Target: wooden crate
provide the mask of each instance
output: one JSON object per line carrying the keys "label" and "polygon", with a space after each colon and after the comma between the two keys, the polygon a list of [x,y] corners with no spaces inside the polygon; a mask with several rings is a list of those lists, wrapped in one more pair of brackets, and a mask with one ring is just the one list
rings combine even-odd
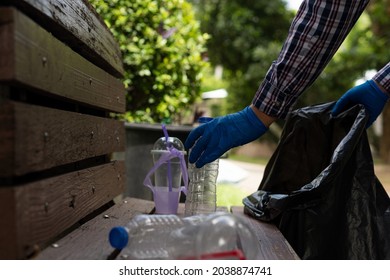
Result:
{"label": "wooden crate", "polygon": [[0,6],[0,214],[0,259],[25,259],[47,246],[82,222],[91,218],[111,205],[114,198],[123,193],[125,184],[125,162],[112,160],[112,153],[125,151],[125,132],[124,123],[110,117],[112,113],[123,113],[125,109],[125,91],[122,81],[123,69],[119,47],[110,32],[86,0],[17,0],[4,2],[8,6]]}

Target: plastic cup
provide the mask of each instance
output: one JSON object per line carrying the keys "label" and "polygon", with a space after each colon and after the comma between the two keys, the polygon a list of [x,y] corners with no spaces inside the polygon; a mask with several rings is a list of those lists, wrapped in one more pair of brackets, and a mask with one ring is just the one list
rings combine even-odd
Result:
{"label": "plastic cup", "polygon": [[156,188],[154,194],[154,198],[156,213],[159,214],[177,214],[178,207],[180,198],[180,190],[168,191],[167,191],[163,188]]}
{"label": "plastic cup", "polygon": [[[153,192],[155,205],[156,209],[156,213],[161,214],[176,214],[180,198],[182,173],[181,166],[179,158],[173,158],[163,163],[158,167],[154,173],[154,188]],[[151,151],[154,163],[155,165],[161,157],[162,156],[169,151],[157,150],[153,150]]]}
{"label": "plastic cup", "polygon": [[[179,189],[181,185],[181,178],[182,174],[180,162],[180,159],[177,157],[166,161],[158,167],[154,174],[155,187],[159,187],[175,189]],[[168,151],[158,150],[151,150],[152,155],[154,164],[156,164],[160,157],[168,153]]]}

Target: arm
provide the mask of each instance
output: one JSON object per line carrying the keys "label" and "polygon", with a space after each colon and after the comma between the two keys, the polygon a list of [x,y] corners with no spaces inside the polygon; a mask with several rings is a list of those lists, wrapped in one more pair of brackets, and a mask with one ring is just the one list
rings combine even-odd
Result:
{"label": "arm", "polygon": [[318,76],[332,57],[359,17],[368,3],[368,0],[306,0],[302,4],[293,21],[287,38],[277,60],[273,63],[258,90],[250,106],[239,112],[215,119],[194,129],[189,135],[185,143],[185,147],[192,150],[189,159],[189,163],[196,163],[197,168],[218,158],[231,148],[251,142],[260,137],[267,132],[269,125],[276,119],[285,117],[298,97]]}
{"label": "arm", "polygon": [[381,90],[389,95],[390,95],[390,61],[389,63],[381,69],[378,73],[374,75],[373,79]]}
{"label": "arm", "polygon": [[277,118],[285,118],[298,97],[303,93],[306,88],[312,84],[331,59],[369,2],[368,0],[358,0],[354,1],[346,0],[338,0],[334,1],[324,0],[305,0],[301,5],[293,21],[287,38],[277,60],[271,66],[264,80],[260,85],[258,90],[252,102],[253,106],[270,117]]}

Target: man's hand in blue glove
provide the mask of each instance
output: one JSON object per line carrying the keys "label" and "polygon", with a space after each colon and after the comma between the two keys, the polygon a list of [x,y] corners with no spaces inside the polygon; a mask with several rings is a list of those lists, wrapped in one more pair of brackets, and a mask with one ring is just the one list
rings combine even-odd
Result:
{"label": "man's hand in blue glove", "polygon": [[332,111],[332,115],[335,116],[342,112],[344,110],[354,105],[359,104],[363,104],[369,115],[369,119],[366,127],[370,127],[382,111],[385,105],[389,98],[389,95],[382,91],[378,86],[372,79],[360,85],[355,87],[354,87],[347,91],[336,103]]}
{"label": "man's hand in blue glove", "polygon": [[194,163],[199,168],[206,164],[215,160],[221,156],[230,149],[253,141],[263,135],[268,129],[257,116],[251,107],[248,106],[242,111],[222,117],[216,118],[192,130],[185,142],[186,149],[192,148],[189,158],[189,163]]}

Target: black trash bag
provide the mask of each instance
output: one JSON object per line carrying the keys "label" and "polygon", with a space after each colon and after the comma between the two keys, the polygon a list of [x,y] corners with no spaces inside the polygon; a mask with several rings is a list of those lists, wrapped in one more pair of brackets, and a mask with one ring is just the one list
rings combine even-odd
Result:
{"label": "black trash bag", "polygon": [[331,116],[333,102],[300,109],[293,112],[286,122],[279,145],[266,166],[258,191],[243,199],[245,213],[259,220],[275,223],[296,252],[303,259],[390,259],[390,198],[375,175],[372,156],[365,128],[368,118],[364,107],[360,105],[355,106],[336,117]]}

